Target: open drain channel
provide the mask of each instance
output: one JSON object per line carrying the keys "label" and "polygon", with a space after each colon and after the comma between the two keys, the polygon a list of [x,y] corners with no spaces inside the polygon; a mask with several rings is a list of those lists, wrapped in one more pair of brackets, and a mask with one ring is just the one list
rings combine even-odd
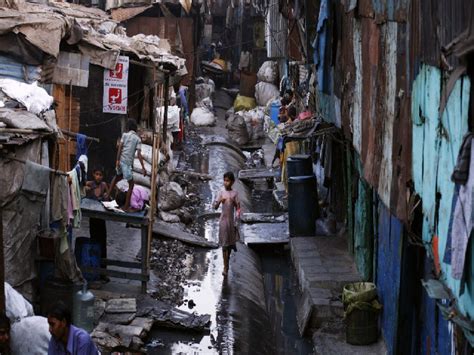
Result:
{"label": "open drain channel", "polygon": [[[200,314],[211,314],[210,331],[206,334],[193,333],[180,331],[164,331],[160,329],[153,330],[150,338],[148,350],[150,354],[312,354],[311,342],[300,337],[297,330],[296,311],[297,287],[290,263],[288,252],[283,245],[275,246],[269,244],[257,246],[254,251],[242,243],[237,245],[238,251],[231,256],[231,269],[227,280],[222,277],[223,265],[221,250],[196,250],[193,261],[194,269],[187,277],[187,285],[184,298],[192,301],[192,310]],[[209,212],[211,204],[222,184],[222,175],[228,170],[238,172],[244,164],[242,157],[229,147],[218,145],[209,146],[209,156],[194,160],[192,166],[216,178],[202,186],[201,195],[205,197],[202,212]],[[275,212],[271,194],[265,191],[252,191],[238,180],[234,188],[239,192],[244,210],[251,212]],[[218,218],[212,214],[202,220],[202,227],[205,238],[211,241],[218,241]],[[180,307],[184,310],[190,311],[189,302]],[[205,168],[203,162],[208,163],[207,172]]]}

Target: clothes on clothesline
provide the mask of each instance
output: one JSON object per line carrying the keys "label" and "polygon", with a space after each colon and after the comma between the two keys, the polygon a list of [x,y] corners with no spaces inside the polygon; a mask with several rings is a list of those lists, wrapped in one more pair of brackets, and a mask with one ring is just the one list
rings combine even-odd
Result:
{"label": "clothes on clothesline", "polygon": [[49,167],[44,166],[27,160],[25,164],[25,173],[23,182],[22,186],[22,190],[25,191],[42,196],[46,196],[49,189],[49,181],[50,171]]}
{"label": "clothes on clothesline", "polygon": [[81,187],[77,169],[73,169],[72,171],[68,172],[69,178],[71,179],[70,190],[70,195],[71,203],[69,207],[70,211],[72,208],[73,224],[72,222],[73,227],[78,228],[80,227],[80,223],[82,218],[81,209],[81,197],[82,199],[81,191]]}
{"label": "clothes on clothesline", "polygon": [[80,157],[84,155],[85,156],[87,156],[88,150],[86,142],[86,136],[82,134],[77,134],[76,139],[76,158],[78,161]]}
{"label": "clothes on clothesline", "polygon": [[474,134],[470,132],[463,137],[463,141],[461,145],[457,160],[456,165],[452,174],[451,179],[454,183],[463,185],[467,182],[468,178],[469,169],[471,158],[471,144]]}
{"label": "clothes on clothesline", "polygon": [[62,225],[66,226],[69,224],[69,220],[68,207],[70,203],[70,189],[67,181],[67,177],[57,175],[53,177],[51,187],[51,195],[53,196],[51,204],[51,222],[56,222],[60,220]]}
{"label": "clothes on clothesline", "polygon": [[471,147],[470,152],[470,162],[468,172],[468,178],[465,184],[460,186],[459,193],[454,212],[452,224],[451,238],[452,256],[452,277],[455,279],[460,280],[463,274],[466,257],[467,248],[473,225],[472,223],[473,217],[472,213],[474,212],[473,208],[474,176],[474,145],[469,143]]}

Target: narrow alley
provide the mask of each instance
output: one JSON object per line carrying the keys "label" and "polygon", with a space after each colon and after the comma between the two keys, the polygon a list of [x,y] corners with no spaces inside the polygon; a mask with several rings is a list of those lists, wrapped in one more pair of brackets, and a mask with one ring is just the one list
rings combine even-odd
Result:
{"label": "narrow alley", "polygon": [[474,89],[474,2],[469,0],[75,0],[0,0],[0,246],[0,354],[96,355],[101,354],[346,355],[474,355],[474,249],[472,241],[474,194]]}

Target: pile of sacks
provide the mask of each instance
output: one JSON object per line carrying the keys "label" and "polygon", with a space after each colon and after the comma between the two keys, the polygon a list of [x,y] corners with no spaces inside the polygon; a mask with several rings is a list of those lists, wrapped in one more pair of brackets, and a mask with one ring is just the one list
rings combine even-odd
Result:
{"label": "pile of sacks", "polygon": [[266,116],[265,112],[269,104],[274,100],[280,96],[279,90],[275,83],[278,78],[278,72],[277,63],[272,61],[267,61],[262,65],[257,74],[258,82],[255,87],[255,98],[251,98],[239,95],[237,97],[232,108],[227,113],[227,126],[229,138],[241,146],[253,141],[264,138],[265,134],[264,126],[266,120]]}
{"label": "pile of sacks", "polygon": [[212,79],[199,77],[196,81],[196,107],[193,111],[190,119],[193,124],[197,126],[212,126],[216,124],[216,119],[212,102],[212,96],[215,91],[215,85]]}
{"label": "pile of sacks", "polygon": [[268,61],[263,63],[257,74],[258,82],[255,87],[255,95],[258,106],[267,106],[269,102],[280,96],[279,90],[275,83],[278,77],[278,70],[276,62]]}
{"label": "pile of sacks", "polygon": [[46,317],[35,316],[32,305],[19,293],[15,290],[7,283],[5,283],[5,297],[6,315],[10,320],[11,325],[10,336],[10,349],[12,354],[48,354],[49,341],[51,336],[49,332],[49,325]]}

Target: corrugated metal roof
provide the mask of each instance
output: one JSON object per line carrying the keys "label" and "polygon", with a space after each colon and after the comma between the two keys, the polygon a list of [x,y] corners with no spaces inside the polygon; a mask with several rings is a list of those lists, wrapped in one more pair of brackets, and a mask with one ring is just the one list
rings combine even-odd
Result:
{"label": "corrugated metal roof", "polygon": [[41,80],[41,67],[39,66],[25,65],[14,60],[8,57],[0,55],[0,78],[7,78],[14,79],[21,82],[26,83],[31,83]]}

